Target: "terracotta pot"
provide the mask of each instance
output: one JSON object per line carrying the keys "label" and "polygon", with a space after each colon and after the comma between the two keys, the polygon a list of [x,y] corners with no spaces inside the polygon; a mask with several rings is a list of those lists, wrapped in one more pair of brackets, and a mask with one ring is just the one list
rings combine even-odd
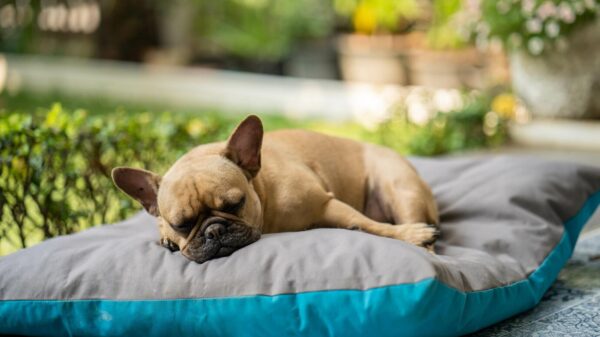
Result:
{"label": "terracotta pot", "polygon": [[342,79],[349,81],[366,82],[380,84],[393,84],[404,85],[409,84],[407,58],[408,42],[403,36],[391,35],[374,35],[370,36],[362,35],[343,35],[338,38],[337,42],[340,70]]}
{"label": "terracotta pot", "polygon": [[384,83],[402,85],[420,85],[429,87],[452,88],[481,88],[490,83],[507,82],[506,60],[502,55],[494,54],[483,54],[472,48],[456,50],[433,50],[425,47],[425,36],[422,32],[403,35],[372,36],[358,35],[344,35],[338,38],[338,46],[339,60],[342,78],[348,81],[356,81],[380,84]]}
{"label": "terracotta pot", "polygon": [[440,50],[420,49],[411,51],[409,64],[411,84],[430,87],[449,88],[480,88],[484,86],[487,81],[486,69],[487,63],[484,55],[473,48],[465,49],[444,51]]}
{"label": "terracotta pot", "polygon": [[600,20],[582,27],[567,37],[567,46],[564,51],[554,50],[547,50],[539,56],[532,56],[523,51],[514,52],[510,55],[512,80],[514,89],[534,117],[589,118],[600,118],[600,42]]}

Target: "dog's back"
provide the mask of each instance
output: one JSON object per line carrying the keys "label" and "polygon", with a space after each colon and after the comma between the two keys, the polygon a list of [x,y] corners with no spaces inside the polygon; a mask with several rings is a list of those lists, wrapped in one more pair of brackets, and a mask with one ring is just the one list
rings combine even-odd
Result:
{"label": "dog's back", "polygon": [[364,145],[358,142],[310,131],[298,130],[283,130],[266,133],[263,142],[263,168],[266,172],[272,169],[282,170],[281,165],[303,165],[309,168],[316,174],[315,179],[337,198],[342,200],[361,212],[365,204],[364,193],[366,187],[364,157]]}

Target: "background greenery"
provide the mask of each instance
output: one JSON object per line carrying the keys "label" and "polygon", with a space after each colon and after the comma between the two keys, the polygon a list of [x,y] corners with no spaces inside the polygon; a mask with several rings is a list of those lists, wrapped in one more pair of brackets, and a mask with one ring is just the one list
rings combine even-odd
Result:
{"label": "background greenery", "polygon": [[[461,40],[451,19],[460,7],[461,0],[219,0],[168,1],[146,0],[92,0],[84,2],[67,0],[41,1],[6,0],[0,4],[0,9],[7,13],[14,12],[14,23],[0,25],[0,52],[60,55],[132,61],[180,62],[271,73],[281,73],[287,64],[297,57],[302,57],[308,45],[325,60],[335,47],[335,40],[339,33],[384,34],[402,34],[415,31],[428,32],[428,45],[437,48],[452,48],[464,46],[465,39]],[[54,21],[68,11],[76,8],[85,3],[92,4],[102,13],[99,25],[91,31],[74,30],[68,27],[50,29],[40,24],[41,13],[51,13]]]}
{"label": "background greenery", "polygon": [[203,18],[195,21],[195,29],[202,38],[203,42],[211,45],[220,52],[230,55],[260,61],[276,61],[288,56],[294,45],[306,40],[324,38],[332,33],[334,21],[333,11],[329,2],[320,0],[227,0],[217,1],[195,0],[193,9],[195,13],[194,18]]}

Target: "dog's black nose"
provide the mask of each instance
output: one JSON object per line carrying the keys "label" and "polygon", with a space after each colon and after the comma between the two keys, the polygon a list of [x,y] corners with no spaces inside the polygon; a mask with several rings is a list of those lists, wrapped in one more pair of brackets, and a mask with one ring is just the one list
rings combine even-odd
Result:
{"label": "dog's black nose", "polygon": [[218,240],[226,231],[226,227],[221,223],[214,223],[209,225],[206,229],[204,233],[206,239],[211,240]]}

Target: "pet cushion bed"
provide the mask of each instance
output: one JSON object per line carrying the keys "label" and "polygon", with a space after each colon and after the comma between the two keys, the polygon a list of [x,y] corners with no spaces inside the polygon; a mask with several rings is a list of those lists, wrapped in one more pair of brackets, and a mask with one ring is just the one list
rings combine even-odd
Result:
{"label": "pet cushion bed", "polygon": [[265,235],[257,242],[227,257],[197,264],[158,245],[154,218],[144,213],[118,224],[94,228],[77,234],[52,239],[0,259],[0,333],[32,335],[101,335],[300,336],[450,336],[472,332],[530,308],[537,304],[571,254],[579,233],[600,203],[600,168],[519,157],[494,157],[469,159],[410,159],[431,186],[439,204],[443,232],[434,255],[404,242],[349,230],[327,229]]}

